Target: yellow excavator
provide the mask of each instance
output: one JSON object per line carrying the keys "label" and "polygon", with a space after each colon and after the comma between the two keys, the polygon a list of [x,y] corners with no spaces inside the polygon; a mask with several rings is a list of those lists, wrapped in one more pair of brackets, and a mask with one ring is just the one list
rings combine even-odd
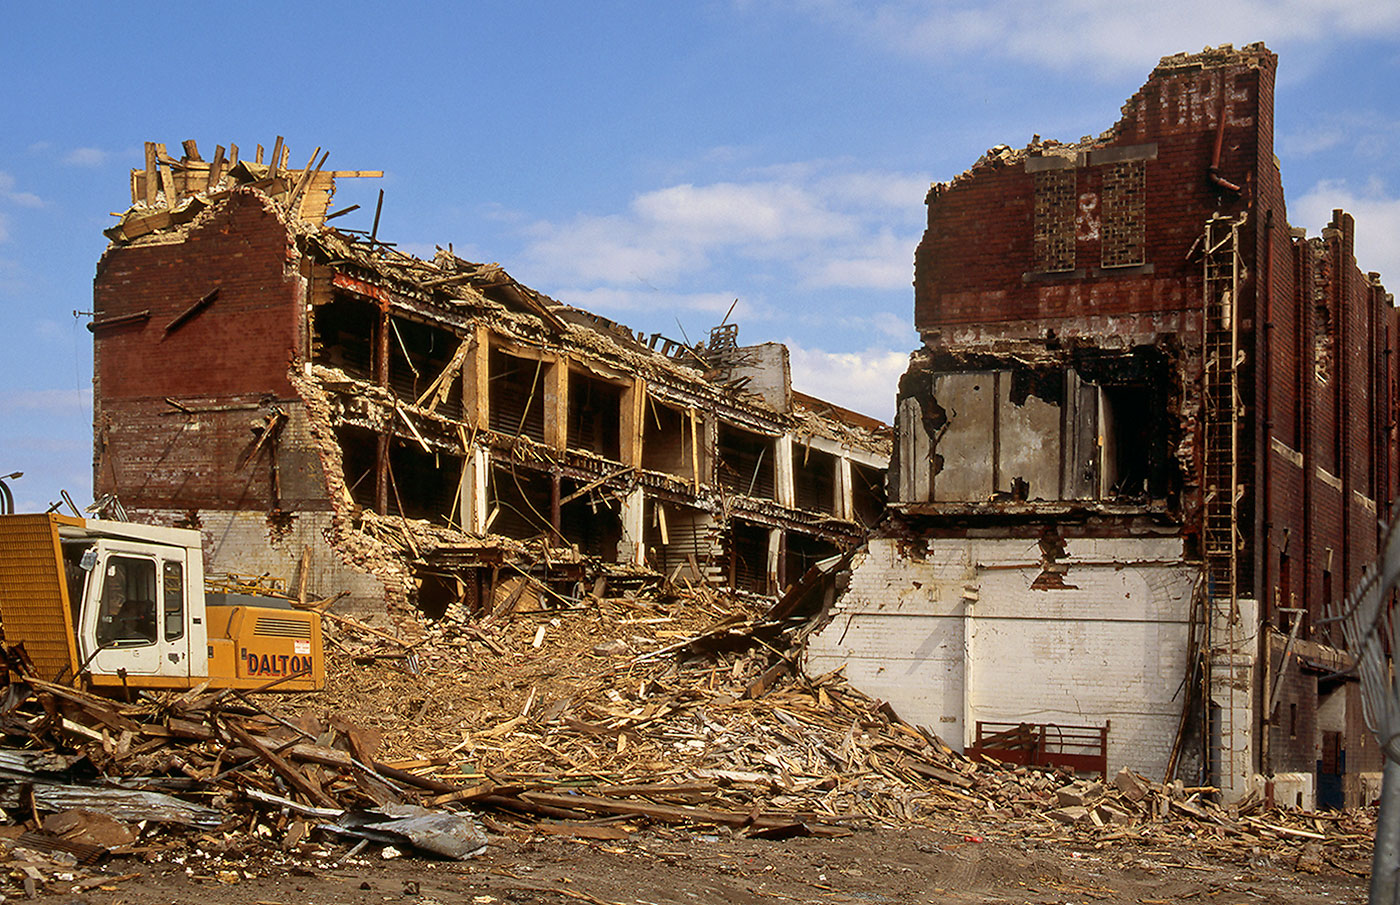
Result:
{"label": "yellow excavator", "polygon": [[271,597],[206,590],[199,531],[48,514],[0,514],[0,632],[12,663],[22,662],[39,679],[89,689],[192,688],[207,682],[210,688],[309,690],[324,688],[325,675],[320,616]]}

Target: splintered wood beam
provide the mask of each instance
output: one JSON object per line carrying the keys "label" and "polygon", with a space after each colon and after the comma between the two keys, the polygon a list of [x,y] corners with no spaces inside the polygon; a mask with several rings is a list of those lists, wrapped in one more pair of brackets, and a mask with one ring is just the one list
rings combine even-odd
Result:
{"label": "splintered wood beam", "polygon": [[160,178],[161,186],[165,194],[165,200],[166,206],[173,209],[178,199],[176,191],[172,166],[172,160],[169,156],[164,143],[155,143],[156,158],[163,164],[160,168]]}
{"label": "splintered wood beam", "polygon": [[186,159],[192,161],[203,161],[197,148],[197,142],[193,139],[182,141],[182,148]]}
{"label": "splintered wood beam", "polygon": [[214,159],[211,165],[206,182],[206,191],[212,191],[219,183],[222,177],[222,173],[225,157],[225,148],[221,145],[217,145]]}
{"label": "splintered wood beam", "polygon": [[274,178],[279,175],[282,157],[282,152],[284,139],[281,135],[277,136],[270,156],[269,163],[268,178]]}
{"label": "splintered wood beam", "polygon": [[144,200],[148,208],[154,208],[157,200],[157,177],[156,151],[154,142],[145,142],[145,171]]}
{"label": "splintered wood beam", "polygon": [[231,721],[226,720],[222,723],[238,741],[255,752],[280,776],[315,804],[329,808],[338,808],[338,803],[319,787],[311,782],[306,776],[288,761],[264,745],[260,740]]}
{"label": "splintered wood beam", "polygon": [[178,328],[218,297],[220,289],[216,286],[215,288],[181,312],[164,327],[163,335],[167,335]]}
{"label": "splintered wood beam", "polygon": [[228,166],[229,170],[237,165],[239,161],[239,148],[237,144],[230,144]]}
{"label": "splintered wood beam", "polygon": [[[307,167],[303,170],[290,195],[288,203],[289,209],[295,210],[299,213],[298,204],[304,192],[313,179],[321,170],[329,155],[328,151],[323,154],[321,148],[317,147],[308,162]],[[321,155],[319,163],[317,161],[317,155]]]}
{"label": "splintered wood beam", "polygon": [[377,241],[377,232],[381,216],[384,191],[380,188],[378,195],[373,223],[369,238],[372,246]]}
{"label": "splintered wood beam", "polygon": [[324,219],[329,220],[343,216],[361,208],[359,204],[354,204],[332,213],[326,215]]}

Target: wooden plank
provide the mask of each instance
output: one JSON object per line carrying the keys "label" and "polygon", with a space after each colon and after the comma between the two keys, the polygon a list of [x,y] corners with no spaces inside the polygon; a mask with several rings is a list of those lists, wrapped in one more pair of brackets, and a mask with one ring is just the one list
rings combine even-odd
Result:
{"label": "wooden plank", "polygon": [[192,161],[202,161],[203,159],[199,153],[195,139],[189,139],[182,142],[182,148],[186,159]]}
{"label": "wooden plank", "polygon": [[171,165],[172,161],[163,143],[155,143],[156,159],[162,163],[159,170],[161,185],[165,195],[166,206],[172,208],[176,205],[178,198],[174,180],[174,175]]}
{"label": "wooden plank", "polygon": [[279,175],[282,156],[283,144],[284,140],[282,136],[278,135],[275,140],[271,155],[269,159],[269,169],[267,175],[268,178],[275,178]]}
{"label": "wooden plank", "polygon": [[221,145],[217,145],[214,159],[210,167],[205,186],[206,191],[213,191],[222,178],[225,152],[225,148]]}
{"label": "wooden plank", "polygon": [[312,801],[321,806],[329,808],[338,808],[338,803],[310,780],[288,761],[269,749],[257,738],[231,721],[222,723],[241,743],[254,751],[285,780]]}
{"label": "wooden plank", "polygon": [[146,207],[155,208],[157,201],[157,172],[155,143],[151,142],[145,142],[145,173],[144,192]]}

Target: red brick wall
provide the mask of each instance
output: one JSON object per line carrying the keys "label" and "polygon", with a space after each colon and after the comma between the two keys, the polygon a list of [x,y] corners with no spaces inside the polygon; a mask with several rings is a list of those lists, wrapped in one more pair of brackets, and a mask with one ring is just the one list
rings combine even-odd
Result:
{"label": "red brick wall", "polygon": [[[250,192],[242,191],[202,221],[196,221],[185,242],[124,246],[110,249],[100,263],[94,285],[95,321],[149,309],[151,318],[141,324],[97,330],[95,340],[95,375],[105,399],[270,392],[281,399],[292,395],[286,372],[298,346],[300,282],[295,273],[295,253],[284,225]],[[219,297],[173,332],[165,336],[164,329],[177,315],[217,287]]]}
{"label": "red brick wall", "polygon": [[[1260,132],[1271,129],[1274,56],[1263,52],[1256,67],[1237,59],[1216,69],[1161,68],[1123,108],[1123,118],[1094,149],[1108,149],[1156,143],[1157,157],[1145,161],[1146,199],[1145,262],[1153,266],[1151,275],[1093,271],[1100,263],[1100,241],[1093,227],[1094,212],[1102,213],[1103,165],[1083,165],[1075,170],[1081,222],[1077,222],[1076,266],[1090,272],[1083,278],[1036,279],[1023,276],[1034,271],[1034,178],[1021,157],[988,155],[963,176],[930,192],[928,227],[916,253],[915,324],[922,331],[978,322],[1029,320],[1043,322],[1062,317],[1192,309],[1199,304],[1200,265],[1187,255],[1211,212],[1235,213],[1251,204],[1261,168],[1269,182],[1278,182],[1270,145],[1260,148]],[[1223,197],[1207,178],[1222,110],[1226,118],[1219,172],[1245,189],[1239,199]],[[1028,151],[1033,155],[1054,153],[1045,147]]]}
{"label": "red brick wall", "polygon": [[[160,236],[172,241],[112,247],[102,258],[94,284],[95,322],[148,310],[151,316],[142,322],[94,330],[95,489],[98,494],[114,490],[127,508],[188,510],[199,508],[270,509],[279,506],[325,506],[294,479],[315,466],[283,440],[280,456],[300,500],[274,494],[269,451],[244,464],[256,438],[252,429],[278,401],[286,411],[298,404],[287,374],[301,344],[303,281],[296,272],[299,259],[284,224],[251,191],[238,191],[191,225],[183,242],[175,232]],[[219,296],[172,332],[164,330],[179,314],[216,288]],[[226,409],[187,415],[165,401],[168,397],[194,409]]]}

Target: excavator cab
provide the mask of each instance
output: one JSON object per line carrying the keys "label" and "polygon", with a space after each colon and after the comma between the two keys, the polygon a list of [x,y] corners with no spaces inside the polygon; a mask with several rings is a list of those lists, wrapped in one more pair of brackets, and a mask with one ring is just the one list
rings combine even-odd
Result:
{"label": "excavator cab", "polygon": [[284,691],[322,689],[325,680],[320,618],[318,614],[293,609],[287,600],[214,593],[206,603],[201,537],[191,530],[48,515],[0,515],[0,625],[6,645],[22,645],[39,679],[73,684],[112,687],[187,688],[208,681],[210,687],[257,688],[272,686]]}

